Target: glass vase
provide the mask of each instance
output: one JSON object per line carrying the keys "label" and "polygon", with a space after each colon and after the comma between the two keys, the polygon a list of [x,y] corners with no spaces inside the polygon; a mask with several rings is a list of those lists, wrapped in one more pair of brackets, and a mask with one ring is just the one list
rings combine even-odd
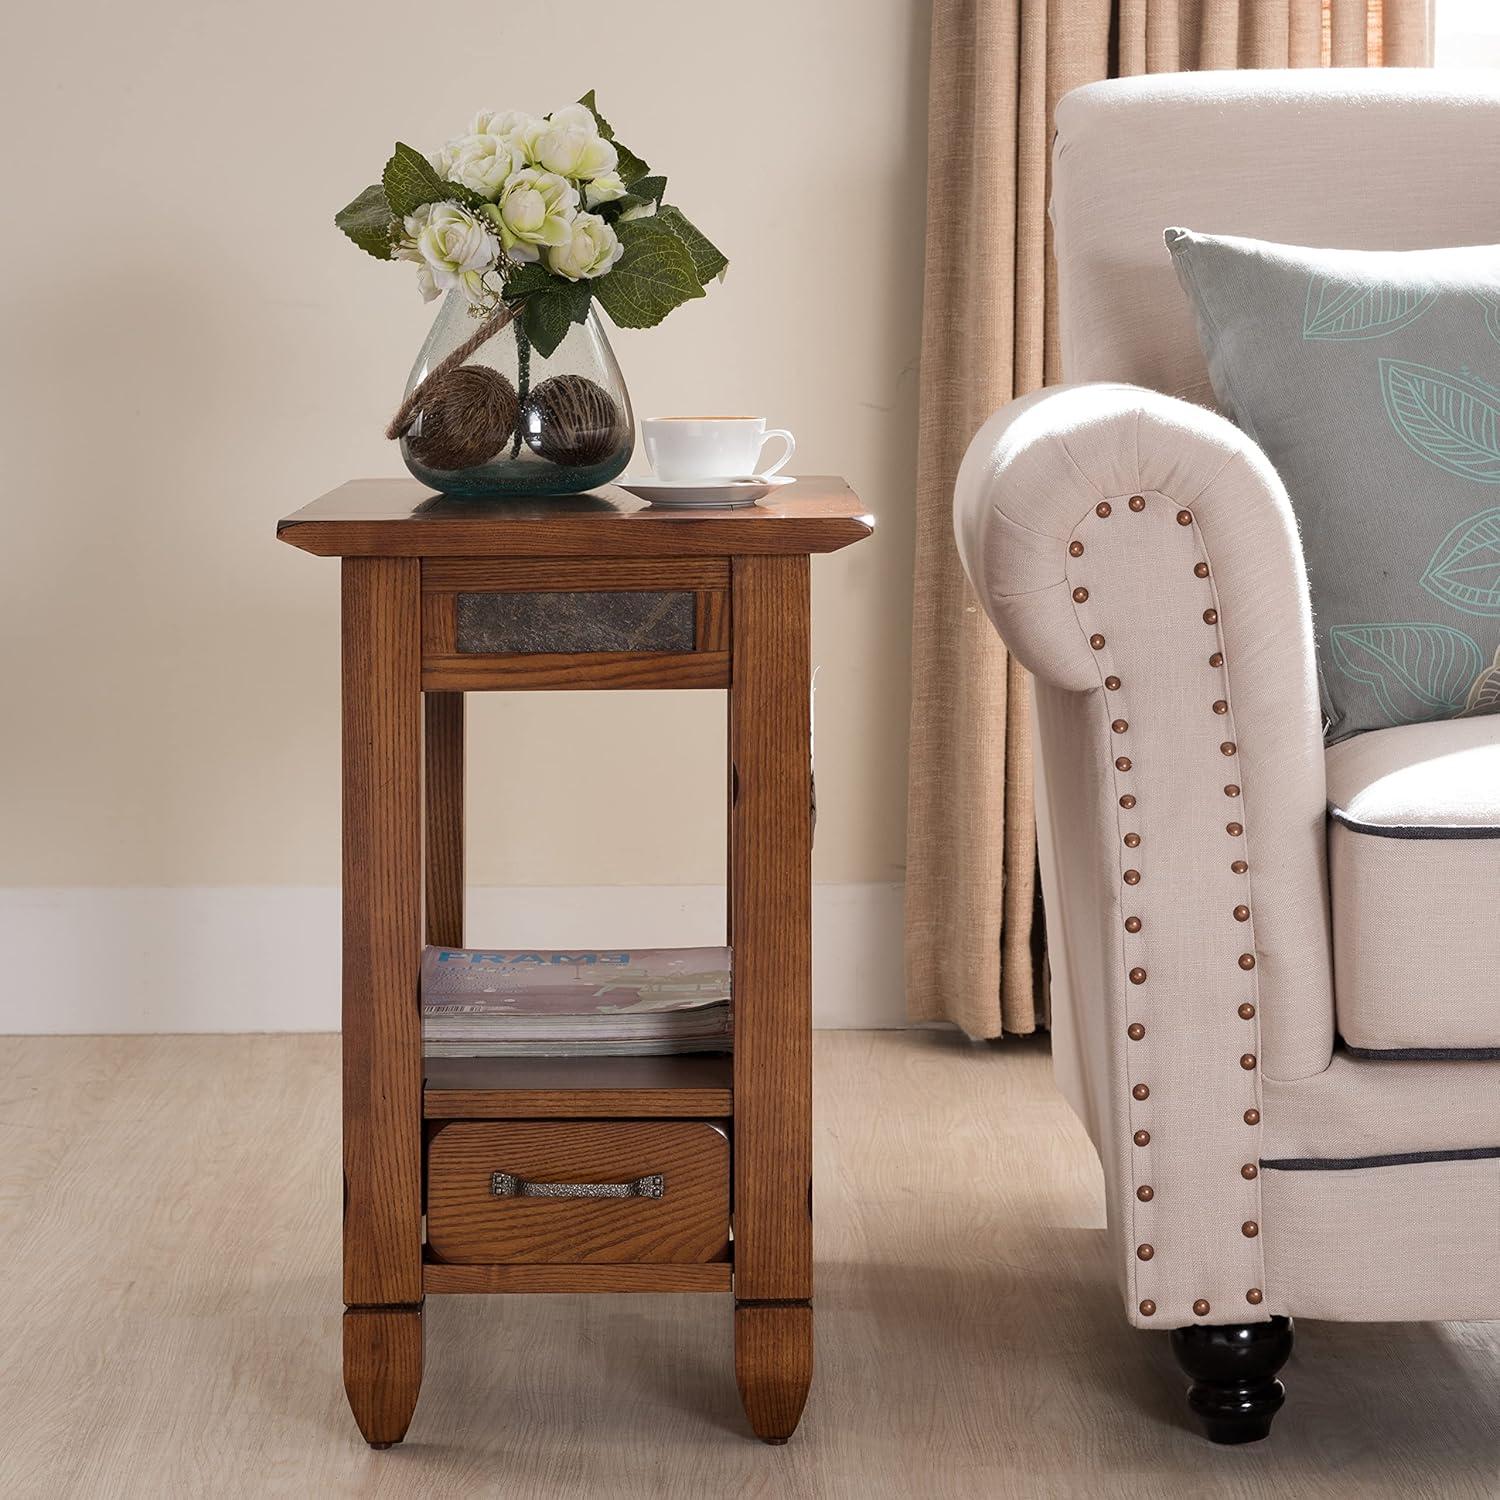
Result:
{"label": "glass vase", "polygon": [[[518,317],[487,339],[455,369],[437,374],[429,398],[420,403],[400,443],[402,456],[412,476],[442,493],[468,497],[563,496],[608,484],[624,470],[634,446],[635,427],[628,391],[602,326],[592,308],[583,324],[573,324],[551,355],[544,358],[530,345]],[[482,325],[460,293],[449,292],[415,361],[406,389],[408,396]]]}

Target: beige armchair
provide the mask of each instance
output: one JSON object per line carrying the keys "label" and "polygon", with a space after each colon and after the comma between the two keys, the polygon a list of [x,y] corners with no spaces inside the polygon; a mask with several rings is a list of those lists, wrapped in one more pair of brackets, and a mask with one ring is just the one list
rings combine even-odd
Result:
{"label": "beige armchair", "polygon": [[975,437],[958,482],[954,522],[967,574],[1003,638],[1036,678],[1042,869],[1053,968],[1056,1071],[1104,1163],[1109,1230],[1129,1318],[1140,1328],[1170,1330],[1196,1410],[1217,1442],[1264,1437],[1284,1396],[1275,1375],[1290,1351],[1292,1317],[1350,1320],[1500,1319],[1500,714],[1377,731],[1324,750],[1302,546],[1282,482],[1252,441],[1215,412],[1196,335],[1161,239],[1167,225],[1302,244],[1396,249],[1500,242],[1500,85],[1472,75],[1356,71],[1171,75],[1088,85],[1058,104],[1053,196],[1065,386],[1010,404]]}

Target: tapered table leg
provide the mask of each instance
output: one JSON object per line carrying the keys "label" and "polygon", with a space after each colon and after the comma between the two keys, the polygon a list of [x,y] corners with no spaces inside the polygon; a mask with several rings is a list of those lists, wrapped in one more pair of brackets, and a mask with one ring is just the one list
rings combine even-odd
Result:
{"label": "tapered table leg", "polygon": [[733,771],[730,819],[730,921],[734,970],[734,1182],[736,1375],[745,1409],[756,1435],[769,1442],[785,1442],[799,1421],[812,1375],[811,1071],[811,844],[809,569],[807,556],[736,556],[732,566],[732,676],[729,744]]}
{"label": "tapered table leg", "polygon": [[343,1076],[345,1385],[356,1420],[368,1442],[381,1447],[402,1439],[414,1408],[421,1380],[421,1107],[422,1071],[418,983],[422,905],[419,560],[347,557],[343,563]]}

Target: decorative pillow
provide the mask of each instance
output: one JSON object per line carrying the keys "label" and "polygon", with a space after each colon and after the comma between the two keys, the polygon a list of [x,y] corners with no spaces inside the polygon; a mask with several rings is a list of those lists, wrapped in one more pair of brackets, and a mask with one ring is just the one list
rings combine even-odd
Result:
{"label": "decorative pillow", "polygon": [[1389,725],[1500,711],[1500,246],[1393,252],[1312,249],[1170,229],[1165,236],[1180,280],[1192,301],[1214,391],[1226,412],[1263,448],[1285,483],[1300,525],[1310,582],[1326,732],[1330,741]]}

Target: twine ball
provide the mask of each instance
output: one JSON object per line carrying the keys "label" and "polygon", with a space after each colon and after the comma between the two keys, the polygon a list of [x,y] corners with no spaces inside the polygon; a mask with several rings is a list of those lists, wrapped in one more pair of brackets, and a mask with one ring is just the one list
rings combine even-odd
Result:
{"label": "twine ball", "polygon": [[584,467],[599,464],[621,446],[621,413],[614,399],[600,385],[578,374],[559,374],[541,381],[530,394],[522,414],[522,430],[529,447],[540,456],[558,465]]}
{"label": "twine ball", "polygon": [[439,470],[456,470],[478,466],[495,457],[513,435],[518,414],[518,397],[512,382],[503,374],[487,366],[474,364],[434,374],[421,386],[420,433],[408,432],[406,438],[412,457],[425,466]]}

